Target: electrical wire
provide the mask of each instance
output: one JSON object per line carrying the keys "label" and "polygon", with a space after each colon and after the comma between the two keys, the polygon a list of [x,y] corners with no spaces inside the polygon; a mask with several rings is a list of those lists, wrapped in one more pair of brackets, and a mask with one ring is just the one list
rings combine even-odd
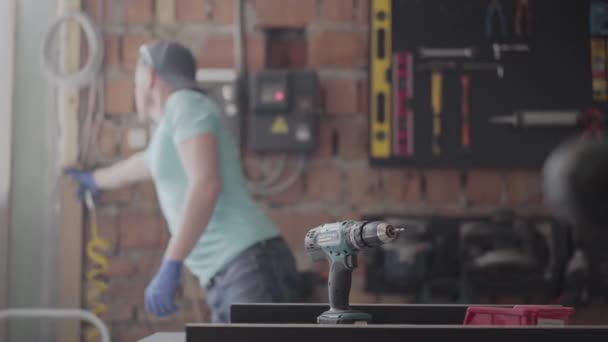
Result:
{"label": "electrical wire", "polygon": [[307,156],[300,156],[297,161],[296,168],[294,172],[287,179],[281,183],[265,187],[255,188],[257,187],[250,187],[250,191],[255,195],[267,196],[271,196],[279,194],[285,191],[291,187],[297,182],[298,178],[302,176],[306,167],[307,163]]}

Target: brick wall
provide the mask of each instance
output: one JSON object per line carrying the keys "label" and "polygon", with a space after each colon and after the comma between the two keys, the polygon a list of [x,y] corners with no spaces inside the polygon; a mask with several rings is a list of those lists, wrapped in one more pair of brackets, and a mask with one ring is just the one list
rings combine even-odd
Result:
{"label": "brick wall", "polygon": [[[280,228],[297,256],[299,265],[303,270],[312,267],[302,250],[303,235],[309,229],[319,224],[341,219],[357,219],[366,214],[389,213],[467,214],[485,212],[504,204],[519,206],[525,211],[538,211],[538,198],[530,206],[529,199],[539,190],[538,172],[518,170],[507,171],[471,170],[465,178],[462,170],[437,170],[425,171],[413,169],[381,170],[369,168],[367,161],[367,126],[364,87],[367,80],[368,0],[249,0],[247,6],[248,32],[248,65],[252,71],[263,68],[266,62],[263,27],[298,27],[306,29],[307,41],[305,61],[320,72],[326,100],[326,113],[321,124],[319,146],[303,177],[286,193],[260,200],[271,218]],[[188,45],[196,54],[201,67],[230,67],[234,65],[232,34],[233,16],[233,0],[106,0],[104,11],[106,113],[96,143],[98,153],[93,161],[98,164],[110,163],[133,153],[127,140],[129,130],[141,127],[134,114],[133,84],[132,80],[139,44],[156,37],[172,37]],[[109,306],[109,313],[105,316],[117,341],[130,341],[158,330],[181,330],[182,323],[208,318],[204,302],[185,296],[180,313],[171,319],[157,320],[146,315],[142,304],[143,290],[156,269],[168,238],[152,186],[144,184],[105,194],[101,203],[99,224],[103,236],[110,240],[110,289],[104,299]],[[353,302],[372,302],[376,300],[362,292],[362,270],[358,270],[353,283]],[[87,12],[97,21],[97,0],[84,0]],[[259,158],[248,153],[247,166]],[[402,301],[402,298],[384,298],[388,301]]]}

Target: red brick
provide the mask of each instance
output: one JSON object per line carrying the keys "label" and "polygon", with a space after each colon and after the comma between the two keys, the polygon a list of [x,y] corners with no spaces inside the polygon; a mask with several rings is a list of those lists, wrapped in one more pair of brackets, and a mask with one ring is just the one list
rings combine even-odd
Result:
{"label": "red brick", "polygon": [[323,81],[323,85],[325,93],[324,100],[326,113],[331,114],[355,114],[359,112],[358,87],[358,81],[351,79],[331,79]]}
{"label": "red brick", "polygon": [[382,173],[382,177],[383,187],[385,191],[387,200],[393,203],[406,203],[411,204],[418,203],[422,200],[421,185],[421,177],[419,173],[400,169],[394,170],[384,170]]}
{"label": "red brick", "polygon": [[208,68],[229,68],[234,67],[233,40],[231,35],[221,34],[223,35],[212,35],[208,37],[204,43],[202,48],[200,51],[198,59],[198,66]]}
{"label": "red brick", "polygon": [[312,165],[308,168],[306,181],[307,187],[307,199],[317,202],[330,203],[337,203],[342,198],[343,194],[342,172],[338,167],[327,165]]}
{"label": "red brick", "polygon": [[365,138],[367,131],[366,121],[358,120],[350,123],[341,123],[339,130],[339,152],[342,160],[349,161],[360,160],[366,158],[367,152],[367,141]]}
{"label": "red brick", "polygon": [[[110,1],[99,0],[83,0],[82,5],[85,12],[93,21],[94,23],[98,24],[100,23],[101,15],[102,14],[104,15],[104,22],[107,22],[109,11],[110,13]],[[104,13],[99,12],[99,5],[101,1],[103,1],[105,5],[103,9]]]}
{"label": "red brick", "polygon": [[369,93],[368,95],[369,88],[368,79],[363,79],[365,80],[360,80],[358,83],[358,100],[359,98],[358,105],[359,111],[367,116],[368,115],[370,110],[369,105]]}
{"label": "red brick", "polygon": [[481,170],[476,170],[468,172],[466,195],[467,201],[473,204],[497,204],[502,200],[503,186],[503,179],[502,175],[499,171]]}
{"label": "red brick", "polygon": [[369,0],[358,0],[357,17],[358,22],[362,24],[369,25],[369,13],[370,5]]}
{"label": "red brick", "polygon": [[118,281],[110,280],[109,285],[108,294],[113,301],[116,302],[121,303],[138,304],[143,302],[145,290],[151,280],[152,277],[135,280],[123,281]]}
{"label": "red brick", "polygon": [[310,38],[309,53],[308,61],[311,66],[316,67],[358,68],[366,66],[367,62],[368,43],[367,32],[328,31],[323,31]]}
{"label": "red brick", "polygon": [[[301,201],[304,195],[305,191],[303,179],[306,169],[304,172],[289,188],[285,189],[285,191],[266,197],[268,203],[276,205],[282,205],[293,204]],[[285,182],[289,178],[291,178],[293,174],[296,170],[296,158],[289,158],[288,163],[282,175],[276,183],[281,183]]]}
{"label": "red brick", "polygon": [[162,233],[160,227],[160,216],[154,213],[123,213],[119,219],[121,241],[121,249],[156,249],[161,250],[165,247],[162,244]]}
{"label": "red brick", "polygon": [[120,140],[120,126],[114,122],[109,120],[104,120],[98,128],[98,131],[94,133],[97,134],[95,143],[93,143],[89,150],[91,156],[92,154],[97,161],[107,161],[117,157],[117,152]]}
{"label": "red brick", "polygon": [[438,204],[456,203],[460,200],[461,192],[461,185],[460,172],[453,170],[434,170],[425,172],[426,184],[426,198],[429,203]]}
{"label": "red brick", "polygon": [[102,193],[100,197],[100,202],[103,204],[127,204],[131,201],[133,192],[132,187],[127,186],[117,189],[111,190],[107,190]]}
{"label": "red brick", "polygon": [[513,205],[530,204],[536,204],[540,203],[542,198],[541,193],[541,176],[539,171],[516,170],[510,173],[508,177],[507,188],[507,199],[508,203]]}
{"label": "red brick", "polygon": [[127,35],[123,36],[122,43],[122,63],[124,68],[129,71],[134,71],[138,61],[139,57],[139,50],[142,45],[154,39],[149,35],[145,34],[134,34],[132,35]]}
{"label": "red brick", "polygon": [[[320,160],[330,158],[334,152],[333,149],[333,140],[334,132],[338,137],[338,129],[331,121],[326,118],[320,120],[318,128],[318,136],[317,145],[316,149],[313,154],[313,158],[316,160]],[[339,151],[334,151],[337,153]]]}
{"label": "red brick", "polygon": [[157,205],[158,201],[155,188],[154,183],[150,181],[146,181],[141,183],[137,185],[135,190],[138,201],[138,203],[143,204]]}
{"label": "red brick", "polygon": [[355,5],[354,0],[323,0],[321,4],[321,14],[323,18],[329,21],[334,22],[352,22],[355,18]]}
{"label": "red brick", "polygon": [[137,25],[148,24],[152,23],[154,16],[154,5],[153,0],[125,0],[123,4],[125,5],[124,9],[127,23],[131,25]]}
{"label": "red brick", "polygon": [[351,203],[358,208],[382,204],[385,198],[385,194],[381,185],[381,170],[373,169],[366,167],[353,167],[351,168],[347,168],[348,179],[349,183],[348,188],[351,193]]}
{"label": "red brick", "polygon": [[272,222],[279,228],[290,247],[293,251],[302,251],[304,248],[304,238],[306,233],[311,229],[323,224],[332,222],[331,218],[327,213],[311,212],[309,214],[295,213],[278,209],[268,209],[268,215]]}
{"label": "red brick", "polygon": [[258,71],[264,69],[266,65],[266,41],[264,35],[257,33],[259,34],[254,34],[248,35],[247,40],[247,64],[250,71]]}
{"label": "red brick", "polygon": [[139,261],[137,264],[137,272],[147,279],[153,277],[158,270],[160,266],[161,260],[163,255],[160,253],[156,256],[148,257]]}
{"label": "red brick", "polygon": [[130,321],[135,318],[135,306],[128,304],[117,303],[108,305],[107,310],[101,317],[104,321],[111,322]]}
{"label": "red brick", "polygon": [[121,79],[119,80],[107,80],[105,84],[105,108],[107,113],[114,114],[130,114],[134,113],[134,85],[132,80],[126,79]]}
{"label": "red brick", "polygon": [[118,219],[117,215],[110,214],[99,212],[97,215],[97,224],[98,232],[101,238],[109,242],[109,247],[108,254],[114,254],[118,247],[119,238]]}
{"label": "red brick", "polygon": [[216,22],[223,24],[232,24],[234,21],[234,7],[237,0],[215,0],[213,10],[213,17]]}
{"label": "red brick", "polygon": [[115,257],[109,259],[109,263],[108,276],[111,277],[126,277],[130,276],[134,274],[136,270],[136,265],[133,261],[128,258],[122,257]]}
{"label": "red brick", "polygon": [[120,64],[121,54],[121,36],[114,34],[108,34],[104,36],[104,61],[105,65],[115,66]]}
{"label": "red brick", "polygon": [[253,4],[256,12],[257,24],[259,26],[271,27],[274,26],[305,26],[313,22],[317,15],[317,1],[313,0],[254,0]]}
{"label": "red brick", "polygon": [[176,20],[183,23],[186,22],[201,22],[205,21],[208,17],[209,4],[207,0],[175,0],[175,6]]}

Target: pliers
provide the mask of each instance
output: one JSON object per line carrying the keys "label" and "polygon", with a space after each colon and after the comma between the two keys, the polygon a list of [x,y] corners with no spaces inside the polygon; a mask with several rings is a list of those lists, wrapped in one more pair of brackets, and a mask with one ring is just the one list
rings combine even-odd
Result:
{"label": "pliers", "polygon": [[501,2],[498,0],[491,0],[486,10],[486,16],[485,20],[486,30],[486,37],[491,38],[493,32],[492,27],[493,20],[494,14],[498,16],[501,32],[503,37],[507,35],[507,29],[505,17],[503,8]]}
{"label": "pliers", "polygon": [[524,15],[526,20],[525,24],[525,28],[526,34],[530,34],[532,30],[532,17],[530,11],[529,4],[529,0],[518,0],[515,18],[515,31],[518,36],[521,36],[525,30],[522,28],[524,18]]}

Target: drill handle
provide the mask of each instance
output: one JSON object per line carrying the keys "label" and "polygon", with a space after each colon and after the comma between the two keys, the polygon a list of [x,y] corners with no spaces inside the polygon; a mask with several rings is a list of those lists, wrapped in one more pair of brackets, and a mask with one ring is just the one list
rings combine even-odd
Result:
{"label": "drill handle", "polygon": [[350,308],[349,304],[349,300],[352,278],[352,269],[348,268],[344,263],[338,262],[332,262],[330,265],[329,280],[328,285],[330,310],[347,310]]}

